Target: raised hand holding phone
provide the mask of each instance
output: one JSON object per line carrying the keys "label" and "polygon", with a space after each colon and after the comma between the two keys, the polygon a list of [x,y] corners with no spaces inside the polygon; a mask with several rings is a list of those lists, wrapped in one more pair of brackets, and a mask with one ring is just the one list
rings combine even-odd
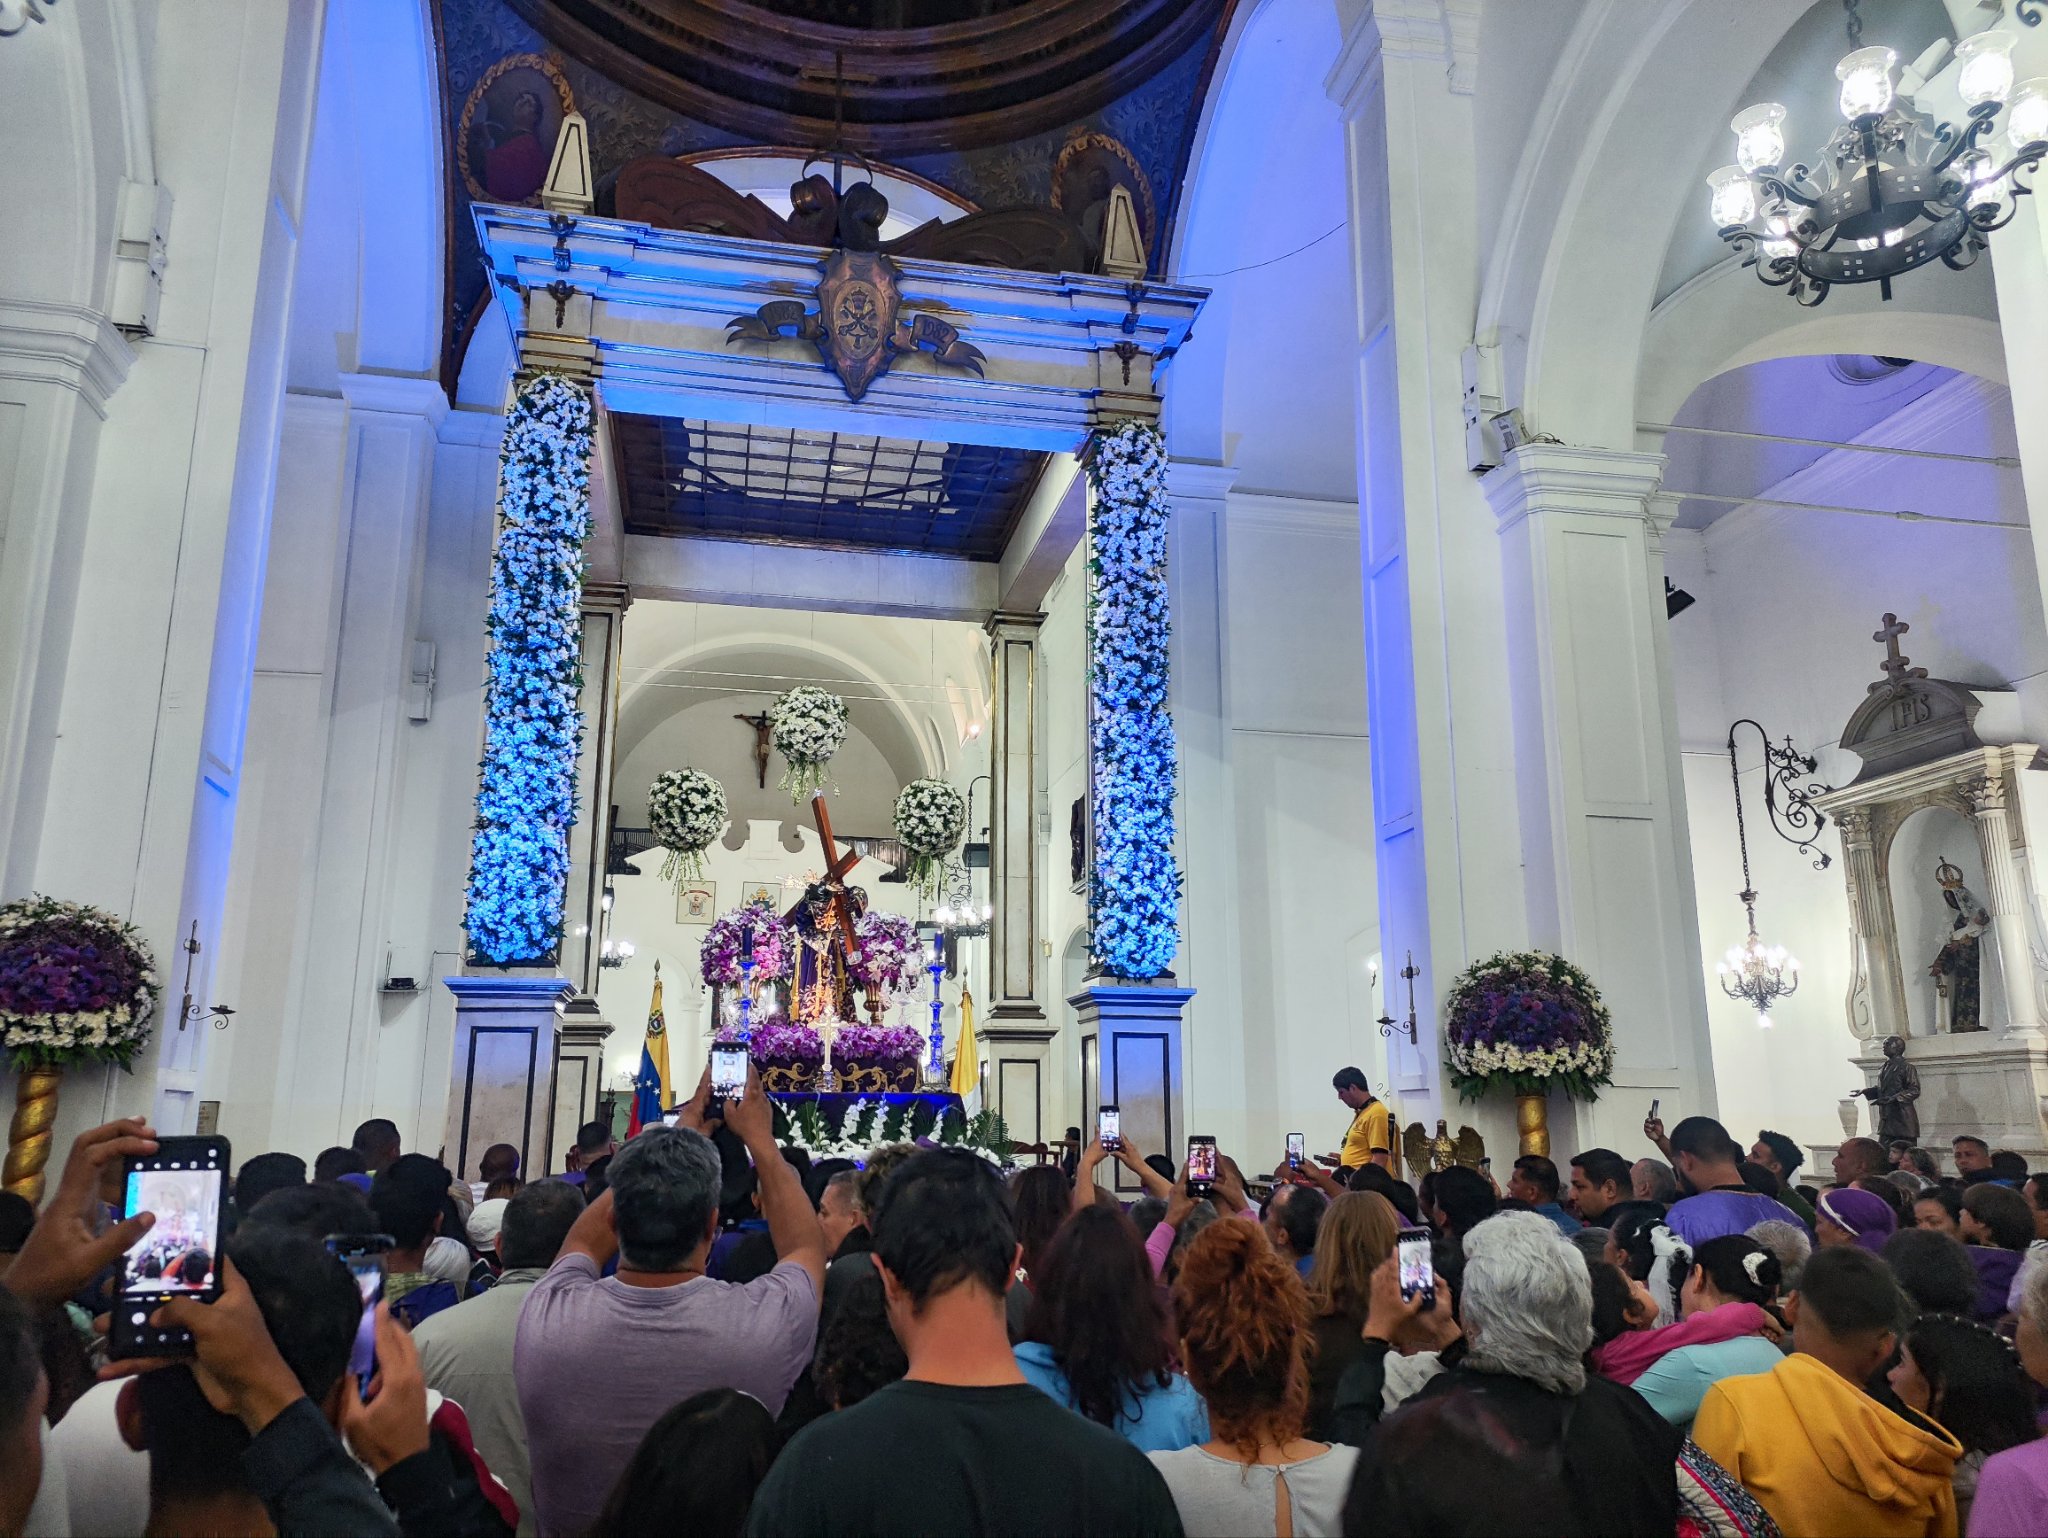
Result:
{"label": "raised hand holding phone", "polygon": [[8,1271],[5,1286],[26,1302],[54,1306],[67,1301],[150,1232],[155,1220],[148,1212],[124,1219],[100,1233],[101,1207],[97,1193],[103,1169],[116,1161],[157,1152],[158,1144],[147,1119],[136,1117],[113,1121],[82,1133],[75,1139],[56,1187]]}

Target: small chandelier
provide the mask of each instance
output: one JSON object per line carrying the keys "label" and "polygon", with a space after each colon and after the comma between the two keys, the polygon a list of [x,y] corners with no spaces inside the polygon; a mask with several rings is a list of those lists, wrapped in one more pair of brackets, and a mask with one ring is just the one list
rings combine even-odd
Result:
{"label": "small chandelier", "polygon": [[932,920],[946,936],[956,939],[978,938],[989,934],[993,913],[992,905],[974,902],[972,894],[971,873],[963,863],[953,863],[948,866],[946,889],[932,915]]}
{"label": "small chandelier", "polygon": [[[1969,114],[1963,127],[1941,123],[1899,100],[1893,82],[1897,53],[1885,46],[1862,46],[1857,0],[1844,0],[1851,51],[1836,67],[1844,123],[1826,144],[1818,170],[1801,163],[1783,171],[1785,107],[1771,101],[1745,108],[1732,121],[1738,160],[1710,175],[1711,213],[1722,237],[1766,285],[1786,288],[1801,305],[1817,306],[1834,284],[1876,282],[1889,301],[1892,278],[1938,259],[1953,270],[1969,267],[1987,247],[1987,235],[2012,221],[2030,176],[2048,153],[2048,76],[2014,84],[2012,33],[1985,30],[1957,44],[1957,90]],[[2002,122],[2004,146],[1995,146],[1992,130]]]}
{"label": "small chandelier", "polygon": [[[1747,917],[1747,938],[1742,945],[1730,949],[1716,970],[1726,996],[1748,1003],[1756,1012],[1758,1027],[1772,1027],[1772,1005],[1798,991],[1799,963],[1783,947],[1767,946],[1760,937],[1756,919],[1757,894],[1751,873],[1736,746],[1736,733],[1743,724],[1756,729],[1765,749],[1764,799],[1773,829],[1803,853],[1814,854],[1813,842],[1828,820],[1812,803],[1812,797],[1830,792],[1832,786],[1800,784],[1816,772],[1817,760],[1796,750],[1789,736],[1782,746],[1774,746],[1759,722],[1745,718],[1731,726],[1727,739],[1744,887],[1739,896]],[[1816,870],[1828,868],[1830,857],[1820,852],[1814,862]]]}

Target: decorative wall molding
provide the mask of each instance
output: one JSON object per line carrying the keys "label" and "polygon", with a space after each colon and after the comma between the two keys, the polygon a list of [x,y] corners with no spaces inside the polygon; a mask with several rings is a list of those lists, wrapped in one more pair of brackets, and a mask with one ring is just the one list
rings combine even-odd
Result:
{"label": "decorative wall molding", "polygon": [[1480,484],[1495,514],[1499,531],[1504,534],[1533,513],[1558,512],[1586,516],[1620,517],[1654,523],[1667,514],[1655,508],[1655,493],[1662,480],[1665,456],[1558,444],[1529,444],[1511,451],[1500,466],[1484,475]]}
{"label": "decorative wall molding", "polygon": [[345,373],[340,376],[340,391],[352,412],[374,412],[423,418],[437,433],[451,412],[447,395],[437,380],[414,377],[361,373]]}
{"label": "decorative wall molding", "polygon": [[1359,507],[1355,502],[1233,491],[1227,496],[1228,518],[1233,527],[1256,529],[1265,532],[1357,540],[1360,535]]}
{"label": "decorative wall molding", "polygon": [[125,337],[106,314],[83,306],[17,300],[0,300],[0,378],[14,378],[55,385],[78,392],[98,416],[105,418],[109,400],[125,379],[137,356]]}

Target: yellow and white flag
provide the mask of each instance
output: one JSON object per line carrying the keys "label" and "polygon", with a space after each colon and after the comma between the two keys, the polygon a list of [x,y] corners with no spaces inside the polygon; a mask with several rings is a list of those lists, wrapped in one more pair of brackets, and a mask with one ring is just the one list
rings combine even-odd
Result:
{"label": "yellow and white flag", "polygon": [[959,1008],[961,1021],[955,1048],[951,1080],[951,1090],[960,1097],[966,1113],[970,1116],[977,1114],[980,1108],[980,1068],[978,1047],[974,1031],[971,993],[963,986]]}

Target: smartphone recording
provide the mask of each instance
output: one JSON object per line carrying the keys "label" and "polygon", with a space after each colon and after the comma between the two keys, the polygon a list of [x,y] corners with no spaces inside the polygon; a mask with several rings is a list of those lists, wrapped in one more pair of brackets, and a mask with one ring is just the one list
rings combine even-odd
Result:
{"label": "smartphone recording", "polygon": [[223,1172],[217,1168],[194,1169],[138,1169],[128,1172],[125,1217],[147,1212],[155,1214],[155,1226],[124,1256],[122,1293],[127,1296],[212,1293],[217,1287]]}

